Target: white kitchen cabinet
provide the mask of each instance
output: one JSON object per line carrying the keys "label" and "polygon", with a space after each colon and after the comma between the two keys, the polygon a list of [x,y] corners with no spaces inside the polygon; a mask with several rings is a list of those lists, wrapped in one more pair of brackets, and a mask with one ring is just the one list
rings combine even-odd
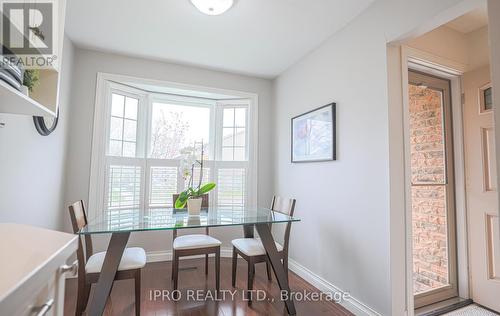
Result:
{"label": "white kitchen cabinet", "polygon": [[0,253],[2,257],[0,264],[0,315],[22,316],[29,315],[41,315],[45,311],[45,315],[52,315],[56,316],[63,315],[65,275],[67,273],[76,273],[76,264],[67,266],[66,262],[73,256],[77,249],[77,236],[71,234],[20,224],[0,224]]}

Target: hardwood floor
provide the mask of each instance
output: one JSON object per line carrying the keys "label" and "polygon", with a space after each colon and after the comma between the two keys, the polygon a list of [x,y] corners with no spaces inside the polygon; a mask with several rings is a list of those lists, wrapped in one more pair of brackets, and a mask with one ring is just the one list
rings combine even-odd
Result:
{"label": "hardwood floor", "polygon": [[[231,258],[221,258],[221,293],[216,299],[198,301],[194,299],[198,295],[205,297],[215,296],[215,284],[213,267],[214,261],[211,256],[208,278],[204,273],[204,259],[195,259],[181,260],[179,274],[179,289],[182,293],[178,302],[158,297],[155,301],[154,296],[162,293],[169,294],[172,288],[171,281],[171,262],[149,263],[142,271],[142,290],[141,315],[165,316],[170,315],[204,315],[213,316],[260,315],[286,315],[284,303],[279,300],[280,291],[274,276],[272,282],[267,281],[265,264],[256,264],[254,290],[259,290],[259,295],[266,295],[266,300],[260,301],[254,300],[251,306],[247,306],[247,301],[243,300],[243,292],[247,285],[247,264],[241,258],[238,262],[238,270],[236,288],[231,287]],[[134,315],[134,299],[133,280],[116,281],[105,309],[105,315]],[[318,301],[301,301],[295,300],[297,315],[317,316],[322,315],[353,315],[341,306],[328,300]],[[76,303],[77,289],[77,279],[68,279],[66,283],[65,304],[65,315],[74,315]],[[320,293],[319,291],[294,273],[290,272],[290,284],[292,291],[301,292]],[[188,289],[191,295],[188,300]],[[231,293],[235,293],[232,300]],[[165,291],[160,292],[154,290]]]}

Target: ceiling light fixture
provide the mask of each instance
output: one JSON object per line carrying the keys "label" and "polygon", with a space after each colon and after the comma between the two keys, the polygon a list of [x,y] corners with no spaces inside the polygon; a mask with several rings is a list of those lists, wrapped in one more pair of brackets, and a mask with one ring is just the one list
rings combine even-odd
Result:
{"label": "ceiling light fixture", "polygon": [[233,0],[191,0],[191,3],[200,11],[205,14],[210,15],[219,15],[225,12],[231,8],[234,2]]}

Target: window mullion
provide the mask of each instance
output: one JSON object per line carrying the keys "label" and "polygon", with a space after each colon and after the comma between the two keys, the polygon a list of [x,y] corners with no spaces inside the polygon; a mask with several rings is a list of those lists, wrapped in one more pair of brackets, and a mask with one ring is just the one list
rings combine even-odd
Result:
{"label": "window mullion", "polygon": [[151,189],[151,177],[152,175],[150,162],[148,158],[149,153],[150,139],[150,128],[151,124],[150,120],[151,110],[151,97],[148,95],[144,95],[141,99],[140,115],[139,116],[141,123],[141,134],[138,138],[140,143],[140,152],[144,160],[144,180],[141,187],[145,188],[144,189],[143,199],[142,208],[146,213],[149,209],[151,196],[150,197]]}
{"label": "window mullion", "polygon": [[237,109],[233,108],[233,132],[232,147],[232,151],[233,161],[235,158],[235,154],[236,136],[236,110]]}
{"label": "window mullion", "polygon": [[151,149],[151,137],[152,115],[152,99],[151,95],[147,95],[145,98],[145,121],[144,126],[145,124],[144,143],[144,157],[149,158],[149,154]]}
{"label": "window mullion", "polygon": [[[211,181],[217,184],[218,167],[217,161],[221,159],[222,155],[222,117],[223,119],[222,110],[222,106],[216,101],[215,108],[215,122],[214,124],[215,138],[213,163],[211,167]],[[213,199],[210,203],[211,206],[217,206],[218,194],[218,185],[214,188],[212,195]]]}
{"label": "window mullion", "polygon": [[149,208],[149,187],[148,180],[150,171],[147,168],[148,165],[146,159],[142,158],[140,164],[142,168],[141,169],[141,181],[140,190],[143,192],[140,192],[140,205],[139,210],[140,208],[141,219],[148,212]]}
{"label": "window mullion", "polygon": [[148,159],[144,159],[144,176],[143,185],[141,186],[144,190],[144,192],[143,196],[144,200],[142,203],[142,208],[146,214],[147,213],[148,213],[150,202],[151,196],[150,198],[151,186],[151,167],[149,163]]}
{"label": "window mullion", "polygon": [[223,110],[222,106],[218,103],[216,103],[215,127],[215,151],[214,160],[216,161],[221,159],[222,155],[222,136],[223,126],[222,128],[223,122]]}
{"label": "window mullion", "polygon": [[214,161],[212,170],[214,171],[212,172],[213,176],[212,181],[217,184],[214,190],[213,197],[212,206],[218,206],[218,196],[219,192],[218,181],[218,176],[219,172],[218,167],[218,162],[216,161]]}
{"label": "window mullion", "polygon": [[101,192],[100,197],[101,202],[99,203],[99,207],[102,209],[95,210],[95,214],[99,215],[108,207],[109,191],[110,168],[110,163],[108,158],[104,156],[104,179],[103,192]]}

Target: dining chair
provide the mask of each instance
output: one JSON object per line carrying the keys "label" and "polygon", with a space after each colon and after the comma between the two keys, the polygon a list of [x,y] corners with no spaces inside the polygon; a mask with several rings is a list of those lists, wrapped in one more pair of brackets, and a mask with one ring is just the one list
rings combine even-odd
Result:
{"label": "dining chair", "polygon": [[[78,239],[78,244],[77,257],[79,269],[78,270],[78,287],[76,313],[77,316],[82,315],[87,305],[88,300],[92,284],[98,281],[106,255],[106,251],[93,254],[92,240],[90,235],[85,235],[85,253],[83,249],[82,236],[80,235]],[[114,280],[135,279],[135,312],[136,316],[140,315],[141,285],[141,269],[146,265],[146,255],[144,249],[136,247],[126,248],[119,264],[118,270],[115,276]],[[69,206],[69,211],[73,228],[73,232],[76,234],[87,225],[87,218],[83,201],[80,200]]]}
{"label": "dining chair", "polygon": [[[271,267],[265,248],[259,238],[240,238],[232,240],[233,249],[232,260],[232,286],[235,287],[236,283],[237,261],[238,255],[247,261],[248,265],[248,283],[247,287],[249,292],[253,289],[254,276],[255,272],[255,264],[266,262],[266,267],[268,280],[272,282]],[[294,199],[288,199],[274,196],[271,205],[271,210],[291,216],[293,216],[296,200]],[[288,259],[289,239],[291,227],[291,222],[286,223],[283,246],[279,242],[275,242],[279,257],[282,260],[285,272],[288,279]],[[249,305],[251,302],[251,296],[249,296],[248,301]]]}
{"label": "dining chair", "polygon": [[[217,239],[214,238],[209,235],[209,228],[205,227],[205,234],[191,234],[179,236],[178,237],[176,228],[173,231],[173,243],[172,247],[173,251],[172,260],[172,271],[173,289],[177,291],[178,285],[178,279],[179,263],[180,257],[199,255],[205,255],[205,275],[208,275],[208,259],[210,254],[215,254],[215,268],[216,288],[217,292],[220,288],[220,250],[221,242]],[[208,194],[202,195],[202,208],[207,208],[209,205]],[[174,193],[173,200],[174,205],[179,195]]]}

